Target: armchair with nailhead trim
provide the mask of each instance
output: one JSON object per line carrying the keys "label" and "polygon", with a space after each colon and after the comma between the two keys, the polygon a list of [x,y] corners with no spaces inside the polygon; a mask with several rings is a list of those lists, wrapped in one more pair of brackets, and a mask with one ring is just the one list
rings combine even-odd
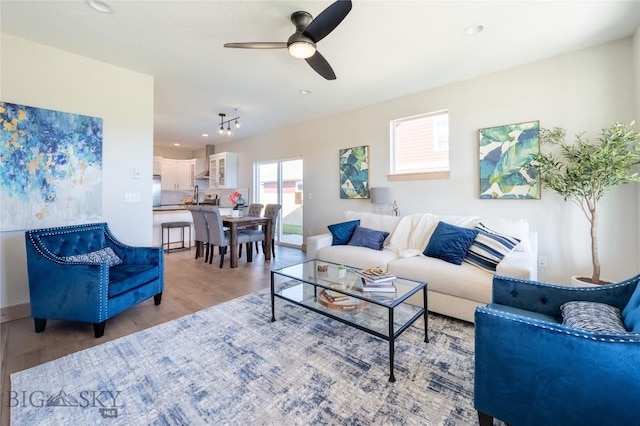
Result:
{"label": "armchair with nailhead trim", "polygon": [[31,310],[37,332],[44,331],[48,319],[86,322],[93,323],[95,338],[103,336],[106,320],[130,307],[153,297],[156,306],[160,304],[164,287],[164,261],[162,247],[136,247],[125,245],[115,238],[105,222],[32,230],[25,232]]}
{"label": "armchair with nailhead trim", "polygon": [[[569,287],[500,276],[494,277],[492,303],[485,307],[477,307],[475,314],[475,383],[474,404],[482,426],[493,424],[494,418],[513,425],[610,425],[637,424],[640,417],[640,285],[640,274],[617,284],[588,287]],[[618,309],[623,331],[592,331],[563,324],[561,306],[570,301],[587,301],[605,304]]]}

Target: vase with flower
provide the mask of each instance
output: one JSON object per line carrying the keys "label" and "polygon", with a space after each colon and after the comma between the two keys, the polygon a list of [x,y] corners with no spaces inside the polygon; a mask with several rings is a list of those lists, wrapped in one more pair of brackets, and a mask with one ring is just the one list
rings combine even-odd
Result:
{"label": "vase with flower", "polygon": [[242,216],[243,210],[246,203],[242,197],[241,193],[235,191],[228,197],[231,202],[233,206],[232,212],[232,216],[237,217]]}

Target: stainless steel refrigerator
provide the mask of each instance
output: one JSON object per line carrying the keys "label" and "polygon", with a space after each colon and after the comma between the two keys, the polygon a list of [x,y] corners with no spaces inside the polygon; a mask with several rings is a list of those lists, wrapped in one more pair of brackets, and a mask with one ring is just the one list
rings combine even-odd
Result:
{"label": "stainless steel refrigerator", "polygon": [[161,176],[159,175],[153,175],[153,207],[160,207],[161,205]]}

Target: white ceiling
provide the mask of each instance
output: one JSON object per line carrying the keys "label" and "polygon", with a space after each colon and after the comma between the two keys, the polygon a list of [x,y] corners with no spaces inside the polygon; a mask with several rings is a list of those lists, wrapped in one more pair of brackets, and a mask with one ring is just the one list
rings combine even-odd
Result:
{"label": "white ceiling", "polygon": [[[389,99],[558,55],[632,35],[640,24],[640,1],[354,1],[352,11],[335,30],[318,44],[318,49],[333,67],[338,80],[327,81],[314,72],[303,60],[293,58],[284,50],[224,49],[223,43],[249,41],[285,41],[295,30],[289,19],[292,11],[305,10],[316,16],[333,2],[329,1],[105,1],[115,11],[111,14],[98,13],[82,1],[19,1],[1,0],[0,5],[1,28],[4,32],[153,76],[155,80],[155,144],[167,147],[179,142],[183,148],[198,149],[204,145],[230,141],[217,133],[220,112],[233,116],[236,107],[243,126],[232,136],[235,140],[262,132],[338,113]],[[465,36],[462,31],[471,24],[483,24],[485,31],[474,37]],[[313,93],[306,96],[298,94],[303,88]]]}

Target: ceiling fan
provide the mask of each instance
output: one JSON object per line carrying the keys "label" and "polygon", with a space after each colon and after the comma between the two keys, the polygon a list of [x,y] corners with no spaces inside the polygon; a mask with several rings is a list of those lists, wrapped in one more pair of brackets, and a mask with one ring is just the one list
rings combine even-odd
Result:
{"label": "ceiling fan", "polygon": [[304,59],[319,74],[327,80],[336,80],[336,75],[327,61],[316,49],[316,44],[334,30],[348,14],[352,7],[352,2],[347,0],[338,0],[325,9],[314,19],[310,13],[303,11],[294,12],[291,16],[291,20],[296,28],[296,32],[290,36],[287,42],[254,42],[226,43],[223,47],[230,48],[263,49],[277,49],[286,48],[293,57]]}

